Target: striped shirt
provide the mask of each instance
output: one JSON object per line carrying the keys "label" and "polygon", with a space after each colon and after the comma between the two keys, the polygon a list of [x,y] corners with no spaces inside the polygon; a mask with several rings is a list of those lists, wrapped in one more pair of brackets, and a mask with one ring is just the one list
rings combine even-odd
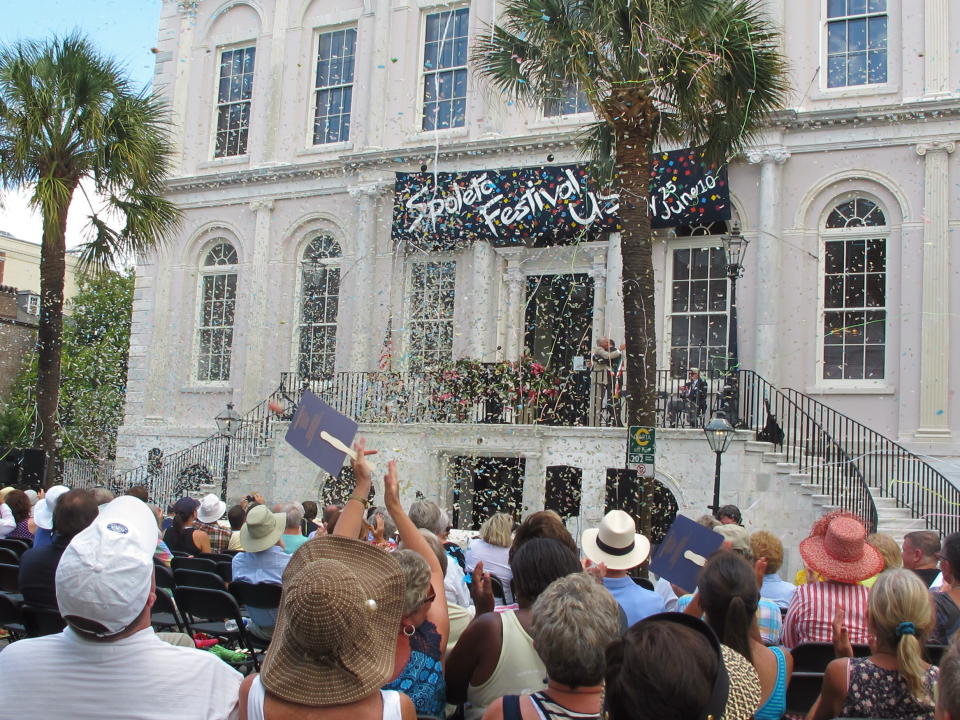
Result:
{"label": "striped shirt", "polygon": [[788,609],[785,622],[784,644],[791,649],[802,643],[831,643],[833,639],[832,623],[837,607],[843,607],[845,611],[844,624],[848,630],[850,643],[855,644],[868,644],[867,612],[869,589],[862,585],[825,581],[805,584],[798,588]]}

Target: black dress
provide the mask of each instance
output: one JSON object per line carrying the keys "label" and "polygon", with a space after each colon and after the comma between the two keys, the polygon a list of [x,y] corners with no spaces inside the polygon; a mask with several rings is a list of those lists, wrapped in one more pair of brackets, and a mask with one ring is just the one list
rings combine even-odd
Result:
{"label": "black dress", "polygon": [[178,534],[172,526],[164,532],[163,540],[171,551],[186,553],[190,555],[198,555],[201,551],[195,544],[193,540],[194,527],[189,527],[185,528]]}

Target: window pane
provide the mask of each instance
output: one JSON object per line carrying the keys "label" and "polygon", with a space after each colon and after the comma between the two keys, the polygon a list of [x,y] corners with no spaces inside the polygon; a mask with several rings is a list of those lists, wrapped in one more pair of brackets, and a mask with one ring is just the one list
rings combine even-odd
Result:
{"label": "window pane", "polygon": [[862,240],[852,240],[845,243],[846,254],[845,263],[845,269],[847,273],[864,272],[865,268],[865,264],[866,242]]}
{"label": "window pane", "polygon": [[843,307],[843,275],[829,275],[824,278],[825,288],[825,298],[824,303],[826,308],[832,308]]}
{"label": "window pane", "polygon": [[828,17],[841,17],[846,15],[846,0],[828,0]]}
{"label": "window pane", "polygon": [[847,0],[847,15],[856,15],[866,12],[866,0]]}
{"label": "window pane", "polygon": [[882,379],[885,375],[885,361],[884,357],[885,349],[882,345],[880,346],[869,346],[865,348],[865,371],[864,376],[868,379]]}
{"label": "window pane", "polygon": [[846,58],[842,55],[832,56],[828,58],[828,87],[842,87],[846,85]]}
{"label": "window pane", "polygon": [[828,312],[824,314],[824,343],[827,345],[838,345],[843,343],[843,313],[835,312]]}
{"label": "window pane", "polygon": [[885,322],[886,312],[875,311],[866,313],[865,318],[864,339],[867,344],[885,344]]}
{"label": "window pane", "polygon": [[868,12],[884,12],[886,9],[886,0],[868,0]]}
{"label": "window pane", "polygon": [[878,50],[868,52],[868,83],[885,83],[887,80],[887,58],[885,50]]}
{"label": "window pane", "polygon": [[857,85],[866,84],[867,80],[866,69],[866,52],[859,52],[857,53],[852,53],[847,56],[848,62],[848,85]]}
{"label": "window pane", "polygon": [[883,307],[885,304],[885,276],[878,273],[876,274],[870,274],[866,276],[866,306],[871,307]]}
{"label": "window pane", "polygon": [[864,348],[861,346],[848,346],[844,348],[844,366],[843,371],[845,379],[862,379],[864,376]]}
{"label": "window pane", "polygon": [[824,366],[823,370],[825,379],[843,379],[842,367],[843,363],[843,350],[842,346],[828,346],[824,348]]}
{"label": "window pane", "polygon": [[887,20],[886,16],[872,17],[868,21],[868,36],[869,40],[868,44],[870,49],[885,49],[887,46]]}
{"label": "window pane", "polygon": [[846,22],[833,22],[828,24],[828,53],[833,54],[845,52],[846,48]]}

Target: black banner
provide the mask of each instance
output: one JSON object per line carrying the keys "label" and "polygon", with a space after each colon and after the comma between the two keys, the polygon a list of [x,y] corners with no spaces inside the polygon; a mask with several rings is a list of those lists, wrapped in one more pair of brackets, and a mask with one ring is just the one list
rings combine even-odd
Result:
{"label": "black banner", "polygon": [[649,203],[652,228],[665,228],[686,225],[703,225],[731,218],[728,181],[726,166],[706,163],[702,150],[692,148],[658,153],[652,158]]}

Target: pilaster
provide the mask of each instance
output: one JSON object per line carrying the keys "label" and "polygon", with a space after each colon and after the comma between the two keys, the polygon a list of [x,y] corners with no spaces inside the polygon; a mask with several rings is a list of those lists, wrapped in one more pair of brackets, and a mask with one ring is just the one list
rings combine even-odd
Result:
{"label": "pilaster", "polygon": [[931,97],[950,95],[949,71],[951,59],[949,45],[949,36],[950,20],[949,16],[950,0],[924,0],[924,97]]}
{"label": "pilaster", "polygon": [[542,509],[545,502],[545,468],[543,456],[540,452],[524,452],[522,456],[524,460],[524,475],[522,497],[523,515]]}
{"label": "pilaster", "polygon": [[511,361],[519,359],[521,352],[521,339],[523,300],[524,275],[520,265],[520,257],[513,253],[500,250],[501,254],[506,254],[507,265],[505,276],[507,291],[507,300],[506,313],[504,321],[504,360]]}
{"label": "pilaster", "polygon": [[356,290],[351,296],[353,304],[352,308],[353,326],[351,337],[348,369],[352,371],[363,371],[371,369],[368,365],[372,362],[374,341],[372,337],[373,315],[377,311],[376,304],[380,298],[374,290],[374,283],[376,259],[376,233],[379,207],[378,201],[388,185],[375,182],[348,188],[348,192],[355,203],[355,219],[356,235],[354,261],[350,273],[352,280],[348,285]]}
{"label": "pilaster", "polygon": [[[251,201],[248,208],[255,213],[253,250],[250,256],[249,268],[246,274],[246,298],[249,308],[242,338],[245,349],[245,360],[242,380],[231,378],[233,387],[242,388],[241,409],[251,407],[261,400],[265,387],[278,382],[278,377],[264,378],[266,348],[265,344],[273,339],[271,333],[277,329],[274,322],[269,328],[266,319],[266,311],[269,304],[264,300],[268,295],[268,273],[271,219],[274,201],[268,197]],[[233,349],[236,356],[240,339],[235,335]]]}
{"label": "pilaster", "polygon": [[948,400],[950,343],[949,331],[950,283],[949,210],[949,154],[955,150],[955,141],[921,143],[916,146],[916,153],[924,158],[924,220],[923,255],[920,378],[920,417],[916,437],[920,439],[949,439],[952,435],[950,428]]}

